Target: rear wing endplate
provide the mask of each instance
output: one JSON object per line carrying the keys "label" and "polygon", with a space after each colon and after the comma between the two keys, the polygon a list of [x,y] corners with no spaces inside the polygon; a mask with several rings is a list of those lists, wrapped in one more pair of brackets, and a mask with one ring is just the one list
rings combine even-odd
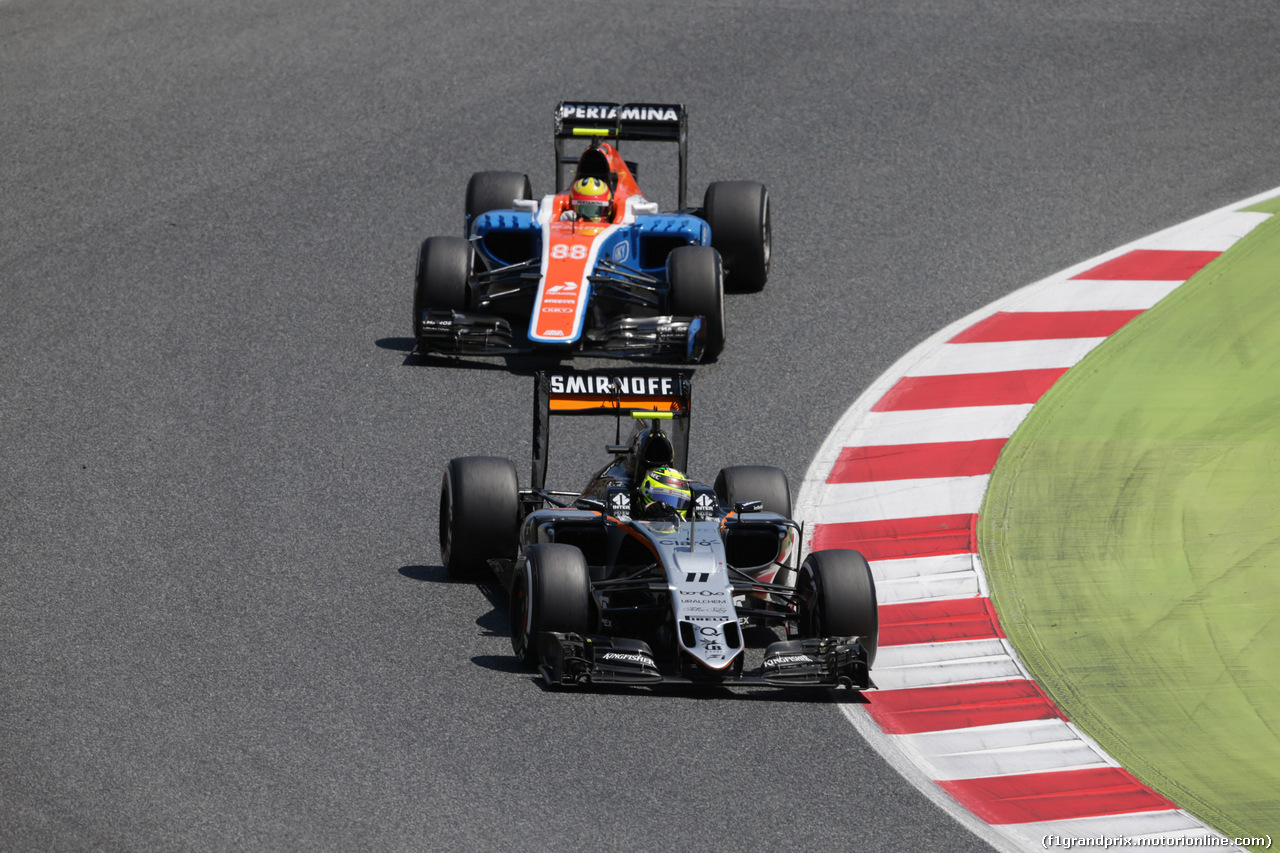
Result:
{"label": "rear wing endplate", "polygon": [[617,142],[628,140],[677,142],[679,147],[679,174],[678,203],[680,211],[686,209],[687,183],[687,115],[683,104],[587,102],[562,101],[557,107],[555,120],[556,184],[557,189],[567,186],[566,167],[576,164],[578,157],[565,154],[564,145],[565,140],[599,137]]}
{"label": "rear wing endplate", "polygon": [[687,466],[691,404],[691,382],[687,372],[652,370],[595,370],[591,371],[540,371],[536,373],[533,426],[532,488],[545,489],[551,416],[582,415],[612,415],[618,418],[628,417],[633,413],[655,412],[669,415],[675,466],[683,471]]}

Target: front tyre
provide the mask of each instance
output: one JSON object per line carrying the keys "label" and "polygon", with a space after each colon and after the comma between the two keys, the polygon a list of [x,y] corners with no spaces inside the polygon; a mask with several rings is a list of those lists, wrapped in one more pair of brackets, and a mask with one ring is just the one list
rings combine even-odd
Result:
{"label": "front tyre", "polygon": [[703,214],[711,229],[712,244],[721,254],[726,270],[726,285],[731,291],[752,292],[762,290],[766,284],[771,263],[771,217],[768,191],[763,184],[751,181],[723,181],[710,184],[704,196]]}
{"label": "front tyre", "polygon": [[466,216],[466,236],[470,236],[470,227],[477,217],[491,210],[505,210],[512,209],[516,199],[528,200],[533,198],[531,184],[527,175],[521,173],[504,171],[488,171],[473,174],[469,180],[466,192],[465,208]]}
{"label": "front tyre", "polygon": [[800,604],[799,627],[802,638],[818,638],[858,636],[868,654],[868,666],[874,664],[878,642],[878,614],[874,579],[866,559],[856,550],[832,549],[811,553],[802,564],[796,586]]}
{"label": "front tyre", "polygon": [[786,518],[791,518],[791,499],[788,480],[781,469],[770,466],[733,466],[720,470],[714,484],[714,489],[721,503],[732,509],[735,503],[749,501],[763,501],[762,511],[775,513]]}
{"label": "front tyre", "polygon": [[589,574],[583,553],[577,548],[569,545],[548,543],[530,546],[527,550],[524,570],[517,572],[513,585],[510,612],[511,639],[513,651],[522,664],[531,667],[538,663],[538,635],[544,631],[584,634],[590,631],[592,606]]}
{"label": "front tyre", "polygon": [[439,544],[443,566],[452,577],[474,579],[487,568],[489,559],[513,558],[517,549],[519,521],[519,504],[518,483],[514,465],[508,459],[497,457],[464,457],[450,460],[442,481],[439,512]]}
{"label": "front tyre", "polygon": [[725,319],[723,302],[724,276],[720,255],[714,248],[703,246],[682,246],[671,251],[667,259],[667,273],[670,286],[670,311],[675,316],[702,317],[703,352],[702,361],[714,360],[723,349],[725,341]]}
{"label": "front tyre", "polygon": [[415,279],[413,327],[415,339],[421,339],[424,315],[428,311],[464,311],[467,307],[468,286],[473,259],[473,250],[469,241],[453,237],[432,237],[425,240],[420,249]]}

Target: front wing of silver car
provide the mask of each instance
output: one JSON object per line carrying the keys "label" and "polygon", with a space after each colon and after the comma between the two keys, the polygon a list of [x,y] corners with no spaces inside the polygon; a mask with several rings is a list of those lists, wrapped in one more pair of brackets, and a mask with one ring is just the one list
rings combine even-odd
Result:
{"label": "front wing of silver car", "polygon": [[661,683],[712,684],[724,686],[750,686],[848,688],[860,690],[872,688],[867,652],[856,637],[838,637],[774,642],[765,648],[762,663],[757,669],[745,672],[739,667],[713,672],[691,661],[683,667],[661,667],[646,642],[631,639],[569,633],[543,632],[540,636],[540,674],[548,686],[649,685]]}

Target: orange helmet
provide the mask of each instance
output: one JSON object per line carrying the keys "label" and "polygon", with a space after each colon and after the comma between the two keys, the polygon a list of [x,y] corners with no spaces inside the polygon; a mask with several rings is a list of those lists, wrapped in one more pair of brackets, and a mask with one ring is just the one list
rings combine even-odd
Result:
{"label": "orange helmet", "polygon": [[570,197],[572,208],[580,219],[596,221],[609,217],[612,205],[611,193],[606,182],[593,176],[575,181],[571,188]]}

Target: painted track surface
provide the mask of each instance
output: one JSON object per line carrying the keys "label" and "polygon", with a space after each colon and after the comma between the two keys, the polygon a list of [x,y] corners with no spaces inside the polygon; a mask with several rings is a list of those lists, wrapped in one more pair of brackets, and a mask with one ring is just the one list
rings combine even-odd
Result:
{"label": "painted track surface", "polygon": [[[693,196],[712,178],[758,178],[770,186],[775,216],[774,278],[765,293],[729,299],[726,355],[698,372],[693,474],[709,480],[722,464],[778,463],[796,483],[849,401],[919,340],[1027,281],[1280,180],[1272,138],[1280,110],[1259,82],[1275,78],[1274,10],[1250,3],[1082,3],[1051,11],[1010,2],[959,10],[947,4],[628,4],[629,25],[609,28],[616,59],[584,71],[568,48],[582,7],[515,3],[499,19],[452,4],[89,2],[0,1],[0,317],[0,532],[0,846],[7,849],[436,848],[815,848],[984,850],[987,845],[930,804],[854,734],[826,697],[543,693],[510,664],[501,602],[444,578],[430,533],[443,461],[476,451],[528,458],[529,378],[499,362],[469,369],[406,364],[411,271],[418,240],[459,230],[466,175],[480,168],[523,168],[548,188],[551,108],[563,96],[680,100],[691,107]],[[592,467],[594,455],[563,461],[569,483]]]}
{"label": "painted track surface", "polygon": [[811,548],[855,548],[871,559],[882,607],[877,685],[864,706],[844,710],[890,760],[924,779],[922,789],[951,806],[963,821],[989,824],[1013,850],[1047,845],[1044,839],[1153,838],[1217,850],[1224,838],[1137,779],[1073,724],[1029,674],[1001,626],[978,552],[978,521],[990,478],[1004,444],[1053,384],[1107,338],[1175,290],[1271,215],[1240,210],[1276,193],[1272,191],[1143,239],[1032,284],[943,329],[906,355],[849,408],[814,460],[798,500],[797,515],[811,523]]}

